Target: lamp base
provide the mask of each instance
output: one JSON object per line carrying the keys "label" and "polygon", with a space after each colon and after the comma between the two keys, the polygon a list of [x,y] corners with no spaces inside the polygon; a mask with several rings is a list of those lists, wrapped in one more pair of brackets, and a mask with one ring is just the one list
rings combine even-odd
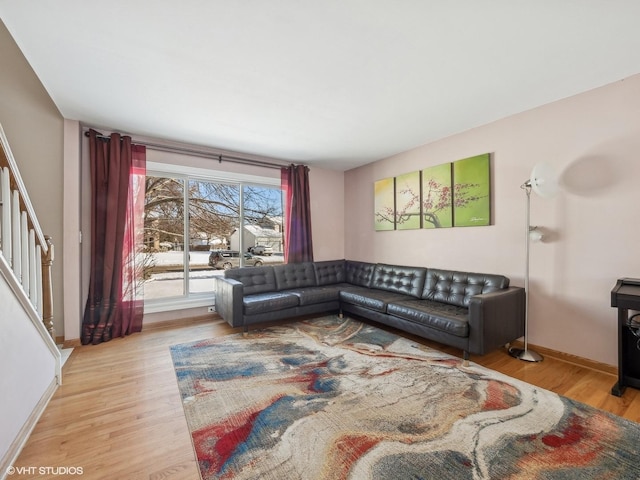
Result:
{"label": "lamp base", "polygon": [[517,358],[524,361],[533,362],[539,362],[543,360],[542,356],[536,352],[528,349],[511,348],[507,351],[512,357]]}

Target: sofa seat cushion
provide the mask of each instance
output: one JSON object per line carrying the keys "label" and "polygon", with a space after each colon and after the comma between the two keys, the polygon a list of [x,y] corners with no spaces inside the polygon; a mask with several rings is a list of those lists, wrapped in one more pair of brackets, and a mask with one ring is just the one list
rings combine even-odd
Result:
{"label": "sofa seat cushion", "polygon": [[281,292],[269,292],[245,296],[243,299],[244,315],[251,315],[281,310],[298,306],[299,302],[299,297],[291,293]]}
{"label": "sofa seat cushion", "polygon": [[297,296],[299,299],[299,304],[302,306],[328,302],[335,301],[339,301],[340,297],[340,291],[350,285],[346,284],[336,284],[334,285],[329,285],[314,287],[309,287],[298,289],[287,290],[286,293],[290,293]]}
{"label": "sofa seat cushion", "polygon": [[387,313],[394,316],[420,324],[460,337],[469,337],[468,309],[466,308],[434,301],[414,299],[407,299],[391,303],[387,307]]}
{"label": "sofa seat cushion", "polygon": [[400,301],[407,298],[407,295],[380,290],[361,287],[354,287],[345,289],[340,292],[340,301],[344,303],[351,304],[359,306],[384,313],[386,313],[388,303]]}

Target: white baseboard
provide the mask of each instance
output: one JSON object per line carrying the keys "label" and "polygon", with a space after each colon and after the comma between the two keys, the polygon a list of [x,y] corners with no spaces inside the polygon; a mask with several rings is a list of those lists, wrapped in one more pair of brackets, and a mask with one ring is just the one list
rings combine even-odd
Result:
{"label": "white baseboard", "polygon": [[38,421],[44,412],[49,402],[58,388],[57,378],[54,378],[49,386],[32,412],[5,454],[0,461],[0,480],[5,480],[7,477],[7,470],[15,462],[30,436]]}

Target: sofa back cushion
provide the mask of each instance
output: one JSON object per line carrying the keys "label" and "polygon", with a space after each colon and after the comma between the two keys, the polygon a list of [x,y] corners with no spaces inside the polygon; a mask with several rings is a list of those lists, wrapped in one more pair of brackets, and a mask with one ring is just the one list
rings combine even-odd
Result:
{"label": "sofa back cushion", "polygon": [[316,286],[316,276],[313,264],[312,262],[303,262],[301,263],[296,263],[277,265],[273,267],[275,275],[277,289],[281,290],[306,287],[312,286]]}
{"label": "sofa back cushion", "polygon": [[231,278],[241,282],[244,286],[243,290],[245,295],[249,295],[253,294],[276,291],[276,283],[273,266],[265,266],[263,267],[250,267],[230,269],[224,271],[225,278]]}
{"label": "sofa back cushion", "polygon": [[345,261],[345,268],[346,282],[359,286],[370,287],[373,272],[375,264],[365,262],[353,261]]}
{"label": "sofa back cushion", "polygon": [[427,269],[422,267],[418,267],[400,266],[384,264],[376,264],[373,273],[371,287],[377,289],[410,295],[417,298],[421,298],[424,288]]}
{"label": "sofa back cushion", "polygon": [[488,293],[509,287],[509,279],[501,275],[463,272],[428,268],[427,271],[427,276],[423,293],[422,298],[458,306],[468,308],[471,296]]}
{"label": "sofa back cushion", "polygon": [[336,260],[334,261],[326,261],[314,262],[314,266],[316,277],[316,282],[318,286],[340,283],[345,282],[345,267],[344,269],[345,261],[343,260]]}

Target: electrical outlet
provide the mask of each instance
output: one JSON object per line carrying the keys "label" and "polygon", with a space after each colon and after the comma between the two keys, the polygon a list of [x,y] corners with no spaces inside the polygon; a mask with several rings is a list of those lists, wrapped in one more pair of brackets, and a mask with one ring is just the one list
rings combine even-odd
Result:
{"label": "electrical outlet", "polygon": [[213,306],[209,306],[207,310],[210,313],[215,313],[215,307]]}

